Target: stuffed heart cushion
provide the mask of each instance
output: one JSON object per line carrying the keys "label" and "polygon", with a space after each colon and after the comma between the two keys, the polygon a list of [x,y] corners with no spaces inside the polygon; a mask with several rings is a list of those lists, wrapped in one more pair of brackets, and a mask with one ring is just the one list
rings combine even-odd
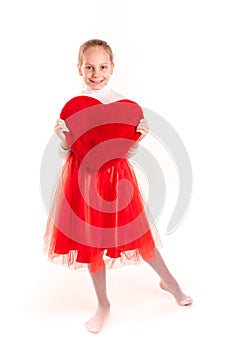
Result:
{"label": "stuffed heart cushion", "polygon": [[107,104],[103,104],[98,100],[88,96],[78,96],[67,103],[63,109],[60,117],[65,120],[67,126],[70,131],[65,133],[67,142],[71,150],[82,163],[86,167],[90,170],[97,171],[113,165],[116,160],[120,158],[125,158],[129,149],[133,146],[140,136],[140,133],[136,132],[136,127],[139,121],[143,116],[142,109],[135,102],[128,100],[121,100]]}

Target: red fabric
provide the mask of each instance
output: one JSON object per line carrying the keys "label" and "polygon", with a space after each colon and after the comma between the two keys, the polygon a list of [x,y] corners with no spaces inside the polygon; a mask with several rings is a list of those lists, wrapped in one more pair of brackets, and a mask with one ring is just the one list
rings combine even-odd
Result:
{"label": "red fabric", "polygon": [[61,115],[70,131],[66,133],[66,138],[71,150],[62,170],[62,176],[56,189],[45,236],[45,244],[46,250],[51,260],[55,260],[73,267],[78,267],[83,263],[90,263],[92,273],[96,272],[103,264],[102,256],[105,253],[111,264],[118,258],[124,263],[128,260],[138,262],[141,256],[147,259],[155,258],[154,253],[155,244],[150,229],[145,209],[145,205],[141,196],[133,168],[126,158],[127,152],[140,136],[136,131],[136,126],[143,115],[141,108],[135,102],[128,100],[122,100],[105,105],[96,99],[86,96],[78,96],[67,103],[62,110]]}
{"label": "red fabric", "polygon": [[[63,109],[60,117],[65,120],[70,132],[65,134],[68,144],[73,152],[89,169],[98,170],[98,166],[107,163],[105,167],[113,163],[111,161],[106,163],[106,160],[112,160],[118,158],[124,157],[129,149],[141,135],[135,131],[138,122],[143,116],[141,108],[135,103],[129,100],[123,100],[114,102],[106,105],[95,99],[85,96],[80,96],[71,100]],[[88,108],[83,107],[88,104]],[[91,153],[89,152],[95,150]]]}

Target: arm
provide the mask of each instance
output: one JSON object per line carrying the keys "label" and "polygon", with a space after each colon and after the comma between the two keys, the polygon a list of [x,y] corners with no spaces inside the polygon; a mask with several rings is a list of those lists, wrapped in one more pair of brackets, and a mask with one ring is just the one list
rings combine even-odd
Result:
{"label": "arm", "polygon": [[55,124],[54,129],[55,132],[60,139],[61,141],[59,149],[59,154],[61,158],[65,158],[65,157],[68,153],[70,150],[70,149],[66,141],[66,138],[64,132],[69,132],[69,130],[66,125],[64,120],[62,119],[58,119]]}
{"label": "arm", "polygon": [[[138,140],[139,141],[143,139],[147,134],[149,130],[148,124],[146,120],[141,118],[137,126],[136,131],[141,133],[141,135]],[[135,145],[130,148],[127,154],[127,158],[130,158],[135,155],[137,151],[139,146],[138,142],[136,142]]]}
{"label": "arm", "polygon": [[146,136],[149,131],[149,127],[146,119],[140,119],[140,120],[137,126],[136,131],[141,133],[141,135],[139,139],[137,140],[140,141]]}

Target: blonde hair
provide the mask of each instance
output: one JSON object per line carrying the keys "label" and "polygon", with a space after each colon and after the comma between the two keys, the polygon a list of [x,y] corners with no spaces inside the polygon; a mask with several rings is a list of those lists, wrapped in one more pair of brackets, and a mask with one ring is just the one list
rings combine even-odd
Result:
{"label": "blonde hair", "polygon": [[105,41],[98,39],[92,39],[83,43],[80,47],[78,57],[78,67],[81,67],[83,62],[83,58],[86,51],[91,47],[99,46],[100,47],[104,48],[109,55],[111,63],[113,63],[113,53],[111,48],[106,41]]}

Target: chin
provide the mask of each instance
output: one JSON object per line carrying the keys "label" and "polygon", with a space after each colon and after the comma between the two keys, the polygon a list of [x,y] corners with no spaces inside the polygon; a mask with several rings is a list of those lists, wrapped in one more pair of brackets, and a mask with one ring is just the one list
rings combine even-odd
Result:
{"label": "chin", "polygon": [[97,90],[101,89],[103,86],[92,86],[92,89]]}

